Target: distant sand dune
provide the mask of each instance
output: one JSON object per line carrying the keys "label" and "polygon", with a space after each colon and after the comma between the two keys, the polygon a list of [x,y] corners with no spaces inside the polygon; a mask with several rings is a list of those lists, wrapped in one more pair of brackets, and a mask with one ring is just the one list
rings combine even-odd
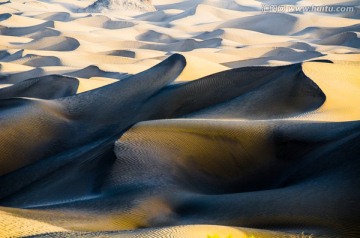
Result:
{"label": "distant sand dune", "polygon": [[148,11],[154,11],[155,9],[151,4],[151,0],[96,0],[95,2],[83,10],[83,11],[88,12],[96,12],[103,11],[109,9],[116,10],[118,9],[127,10]]}
{"label": "distant sand dune", "polygon": [[46,66],[60,66],[61,64],[61,62],[57,57],[53,56],[43,56],[28,54],[23,57],[23,58],[12,61],[12,63],[16,64],[20,64],[24,65],[31,66],[35,67],[39,65]]}
{"label": "distant sand dune", "polygon": [[13,47],[25,49],[37,50],[41,50],[62,51],[72,51],[79,47],[79,42],[75,39],[67,37],[55,36],[47,36],[49,37],[45,37],[37,39],[23,45],[17,44],[13,44]]}
{"label": "distant sand dune", "polygon": [[27,71],[16,73],[9,74],[1,76],[0,78],[0,82],[3,83],[14,84],[28,79],[42,76],[44,74],[44,70],[43,70],[39,68],[35,68]]}
{"label": "distant sand dune", "polygon": [[356,48],[359,46],[360,46],[360,42],[359,33],[355,32],[344,32],[319,41],[318,44],[327,45],[341,45]]}
{"label": "distant sand dune", "polygon": [[36,32],[41,29],[47,27],[54,27],[54,23],[52,21],[48,21],[37,25],[25,27],[8,27],[4,26],[0,28],[1,35],[2,34],[12,36],[22,36],[30,34]]}
{"label": "distant sand dune", "polygon": [[38,78],[30,79],[17,83],[10,87],[5,88],[0,90],[0,100],[5,99],[16,97],[26,97],[44,99],[52,99],[74,95],[76,94],[78,85],[78,81],[76,79],[62,76],[52,75],[54,76],[46,76]]}
{"label": "distant sand dune", "polygon": [[43,38],[48,37],[59,36],[61,34],[60,31],[55,30],[51,28],[46,27],[46,28],[40,30],[30,34],[27,34],[26,37],[31,38],[35,40],[39,40]]}

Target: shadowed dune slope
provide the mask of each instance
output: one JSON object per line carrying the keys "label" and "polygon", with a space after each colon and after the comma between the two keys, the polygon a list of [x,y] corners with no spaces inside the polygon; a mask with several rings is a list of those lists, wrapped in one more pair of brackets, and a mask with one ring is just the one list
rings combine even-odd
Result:
{"label": "shadowed dune slope", "polygon": [[80,10],[82,11],[89,12],[97,12],[102,11],[107,9],[111,9],[116,10],[116,9],[131,10],[143,11],[144,12],[153,11],[156,9],[151,5],[151,1],[147,0],[96,0],[94,3],[84,9]]}
{"label": "shadowed dune slope", "polygon": [[[122,80],[117,83],[71,97],[67,97],[54,101],[24,99],[22,98],[13,98],[5,100],[0,100],[1,108],[3,117],[1,122],[4,130],[2,143],[4,143],[2,147],[1,170],[0,175],[22,167],[30,163],[53,155],[69,148],[74,147],[74,142],[80,146],[85,143],[89,143],[93,140],[99,140],[104,137],[98,135],[100,131],[103,136],[111,137],[119,133],[136,122],[142,115],[146,116],[149,112],[140,113],[139,109],[142,105],[143,101],[159,90],[168,83],[176,78],[185,65],[185,60],[183,56],[179,55],[174,55],[157,66],[144,72]],[[33,132],[43,134],[29,144],[26,138],[21,138],[20,134],[13,135],[13,128],[21,129],[27,122],[30,126],[23,128],[30,137]],[[20,151],[13,148],[9,147],[13,141],[17,141],[16,137],[20,140],[18,145],[22,148],[29,148],[29,151]],[[73,141],[69,138],[72,133],[80,132],[82,129],[85,132],[84,137],[72,138]],[[132,110],[124,111],[127,114],[114,116],[113,111],[122,111],[129,106],[133,106]],[[95,138],[87,137],[87,133],[92,134]],[[97,108],[97,114],[94,118],[94,108]],[[16,122],[10,123],[15,116]],[[43,118],[43,121],[38,121],[39,116]],[[119,88],[124,93],[118,93]],[[74,123],[69,123],[69,121],[74,120]],[[14,109],[18,108],[13,115]],[[52,147],[48,151],[48,146]]]}
{"label": "shadowed dune slope", "polygon": [[76,94],[79,83],[77,79],[73,78],[56,75],[51,75],[49,76],[45,76],[38,78],[29,79],[15,84],[14,85],[0,90],[0,100],[12,98],[17,97],[24,97],[44,99],[52,99],[74,95]]}
{"label": "shadowed dune slope", "polygon": [[[174,55],[153,68],[104,87],[76,95],[56,100],[41,100],[21,99],[1,100],[3,117],[2,128],[18,128],[29,134],[37,133],[44,136],[32,139],[31,143],[20,135],[9,140],[7,135],[3,133],[2,144],[2,168],[0,202],[3,212],[5,232],[12,234],[32,235],[37,233],[62,232],[54,234],[61,236],[78,234],[90,237],[99,234],[107,236],[131,236],[133,232],[95,233],[74,233],[70,232],[125,230],[143,227],[173,226],[167,236],[179,225],[198,224],[215,224],[228,226],[258,228],[251,233],[284,236],[280,231],[291,232],[305,232],[317,235],[357,237],[360,207],[354,202],[360,195],[357,189],[360,183],[357,175],[360,125],[357,121],[332,123],[310,122],[283,119],[310,113],[323,105],[326,97],[319,87],[303,73],[301,64],[275,67],[254,67],[235,69],[218,73],[193,81],[177,84],[170,84],[181,72],[186,65],[182,55]],[[29,219],[36,221],[35,226],[46,223],[34,233],[30,230],[11,230],[8,223],[15,216],[21,217],[17,226],[27,226]],[[227,231],[239,237],[249,234],[247,229],[226,227]],[[140,123],[129,130],[117,140],[113,153],[113,142],[126,130],[135,123],[151,119],[166,119]],[[137,231],[143,236],[166,231],[156,230]],[[21,151],[15,151],[9,145],[15,141],[23,146]],[[12,118],[17,118],[16,124],[6,122]],[[257,93],[262,93],[266,100],[262,101]],[[41,152],[50,145],[53,150]],[[184,116],[188,119],[167,119]],[[188,228],[183,231],[195,235]],[[33,126],[26,127],[23,120]],[[42,124],[35,123],[41,117]]]}
{"label": "shadowed dune slope", "polygon": [[63,51],[70,51],[74,50],[79,46],[79,42],[76,39],[65,37],[64,38],[56,36],[50,36],[46,37],[42,37],[39,39],[37,39],[23,45],[14,45],[14,47],[18,48],[22,48],[34,50],[42,50]]}
{"label": "shadowed dune slope", "polygon": [[0,76],[0,83],[3,84],[13,84],[18,83],[31,78],[42,76],[44,73],[44,71],[43,70],[39,68],[35,68],[27,71],[16,73]]}

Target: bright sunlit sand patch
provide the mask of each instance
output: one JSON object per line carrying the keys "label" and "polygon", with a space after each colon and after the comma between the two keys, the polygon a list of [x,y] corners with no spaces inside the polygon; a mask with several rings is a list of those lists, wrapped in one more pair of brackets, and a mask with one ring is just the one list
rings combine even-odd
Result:
{"label": "bright sunlit sand patch", "polygon": [[193,80],[212,74],[223,71],[228,70],[229,68],[220,64],[215,63],[211,61],[194,56],[188,55],[189,54],[184,54],[186,58],[187,62],[187,65],[182,73],[178,78],[177,80],[180,81],[188,81]]}
{"label": "bright sunlit sand patch", "polygon": [[67,231],[66,229],[52,225],[46,222],[36,220],[32,218],[27,218],[12,212],[11,213],[12,209],[3,208],[2,210],[0,207],[0,225],[1,227],[0,232],[0,236],[4,238],[19,237],[28,236],[37,234],[41,234],[51,232],[62,232]]}
{"label": "bright sunlit sand patch", "polygon": [[360,69],[359,65],[345,64],[338,64],[320,63],[310,62],[303,64],[303,69],[306,75],[312,79],[322,89],[326,96],[326,100],[323,106],[322,106],[317,110],[306,115],[298,117],[298,119],[302,119],[320,121],[352,121],[360,119],[360,81],[359,77],[360,73]]}
{"label": "bright sunlit sand patch", "polygon": [[15,73],[23,72],[26,71],[33,69],[34,69],[34,67],[18,64],[3,62],[1,62],[0,65],[1,72],[4,74]]}
{"label": "bright sunlit sand patch", "polygon": [[[20,237],[45,234],[47,233],[70,232],[76,230],[84,233],[92,231],[112,231],[111,229],[122,227],[125,236],[128,233],[124,230],[132,229],[130,224],[134,222],[130,218],[128,221],[129,225],[126,224],[127,217],[105,216],[97,220],[92,219],[90,216],[82,215],[74,215],[63,213],[52,213],[32,211],[28,211],[17,209],[2,208],[0,211],[0,224],[2,228],[0,231],[0,236],[4,238]],[[178,226],[159,228],[147,229],[142,231],[142,237],[151,237],[151,234],[157,234],[162,237],[166,237],[181,238],[185,237],[192,238],[270,238],[275,236],[279,238],[301,238],[307,236],[299,236],[278,232],[265,231],[252,229],[211,225],[188,225],[184,226]],[[134,234],[135,236],[138,232],[130,231],[128,235]],[[76,223],[73,227],[69,221]],[[75,236],[70,233],[68,237]]]}
{"label": "bright sunlit sand patch", "polygon": [[80,85],[79,83],[79,87],[77,93],[81,93],[87,91],[97,88],[102,87],[106,85],[111,84],[117,81],[118,80],[101,77],[93,77],[89,79],[78,78]]}

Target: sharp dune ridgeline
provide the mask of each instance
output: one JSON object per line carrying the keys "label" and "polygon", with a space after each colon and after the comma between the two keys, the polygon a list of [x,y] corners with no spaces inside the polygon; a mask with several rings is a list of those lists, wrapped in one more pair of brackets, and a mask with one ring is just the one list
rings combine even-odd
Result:
{"label": "sharp dune ridgeline", "polygon": [[360,238],[360,8],[357,0],[304,1],[218,0],[0,0],[0,238],[24,237],[215,238]]}

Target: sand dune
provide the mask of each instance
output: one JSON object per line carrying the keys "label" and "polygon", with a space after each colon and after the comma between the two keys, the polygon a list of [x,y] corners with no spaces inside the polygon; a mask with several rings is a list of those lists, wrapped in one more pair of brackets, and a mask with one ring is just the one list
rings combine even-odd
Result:
{"label": "sand dune", "polygon": [[12,61],[12,63],[16,64],[20,64],[29,66],[36,67],[39,65],[46,66],[60,66],[62,65],[60,59],[54,56],[42,56],[30,54],[28,54],[23,57],[23,58],[16,60]]}
{"label": "sand dune", "polygon": [[119,79],[123,78],[127,76],[127,74],[122,74],[114,72],[110,72],[104,71],[95,66],[92,65],[80,70],[75,71],[68,73],[66,73],[66,75],[78,77],[83,78],[99,77],[112,78]]}
{"label": "sand dune", "polygon": [[[209,87],[201,89],[208,92],[207,96],[211,98],[221,98],[225,99],[223,95],[235,93],[239,87],[241,93],[233,94],[235,98],[229,97],[230,101],[223,101],[220,105],[204,110],[192,115],[191,117],[228,119],[232,118],[247,119],[271,119],[289,117],[307,112],[315,109],[322,105],[326,97],[324,93],[301,71],[301,65],[293,65],[293,66],[274,69],[270,68],[250,68],[238,69],[219,73],[213,76],[214,80],[213,85],[205,85]],[[225,78],[234,79],[239,79],[239,83],[234,80],[229,80],[223,87],[220,82],[215,82],[216,79],[221,80]],[[285,72],[292,72],[292,76]],[[189,93],[188,98],[194,93]],[[249,73],[252,70],[257,73]],[[215,93],[211,97],[210,93]]]}
{"label": "sand dune", "polygon": [[127,21],[111,21],[111,19],[107,17],[103,16],[90,16],[84,18],[80,18],[75,20],[74,21],[80,24],[95,27],[109,29],[120,29],[134,26],[135,24],[131,22]]}
{"label": "sand dune", "polygon": [[8,75],[1,76],[0,79],[0,81],[3,85],[3,83],[8,84],[14,84],[23,81],[27,79],[38,77],[43,75],[45,71],[39,68],[34,68],[36,69],[33,69],[17,73],[13,73]]}
{"label": "sand dune", "polygon": [[[78,81],[76,79],[62,76],[53,75],[51,76],[45,76],[38,78],[24,80],[24,81],[17,83],[10,87],[5,88],[0,90],[0,100],[9,99],[15,97],[26,97],[44,99],[52,99],[64,97],[69,96],[76,94],[78,85]],[[51,88],[51,90],[48,89]]]}
{"label": "sand dune", "polygon": [[17,26],[9,27],[2,25],[1,29],[0,27],[1,33],[1,34],[5,35],[14,36],[22,36],[30,34],[36,32],[41,29],[47,27],[54,27],[54,23],[51,21],[49,21],[35,25],[27,26],[21,26],[15,27]]}
{"label": "sand dune", "polygon": [[360,29],[358,0],[291,0],[286,4],[300,6],[354,6],[353,12],[262,12],[262,4],[284,4],[281,0],[71,0],[1,0],[0,8],[0,237],[186,237],[190,238],[325,237],[357,238],[360,233],[360,178],[360,123]]}
{"label": "sand dune", "polygon": [[148,0],[97,0],[92,4],[84,9],[82,9],[82,11],[89,12],[94,12],[112,10],[116,10],[118,9],[123,10],[127,10],[148,11],[154,11],[155,9]]}
{"label": "sand dune", "polygon": [[47,27],[43,29],[31,34],[26,35],[26,37],[36,40],[39,40],[45,37],[59,36],[60,35],[60,31],[55,30]]}
{"label": "sand dune", "polygon": [[13,44],[13,47],[25,49],[38,50],[43,50],[62,51],[72,51],[79,47],[79,42],[75,39],[67,37],[55,36],[50,36],[48,37],[44,37],[30,42],[25,44]]}
{"label": "sand dune", "polygon": [[318,44],[327,45],[342,45],[355,48],[360,45],[360,42],[359,33],[355,32],[344,32],[322,40],[318,42]]}

